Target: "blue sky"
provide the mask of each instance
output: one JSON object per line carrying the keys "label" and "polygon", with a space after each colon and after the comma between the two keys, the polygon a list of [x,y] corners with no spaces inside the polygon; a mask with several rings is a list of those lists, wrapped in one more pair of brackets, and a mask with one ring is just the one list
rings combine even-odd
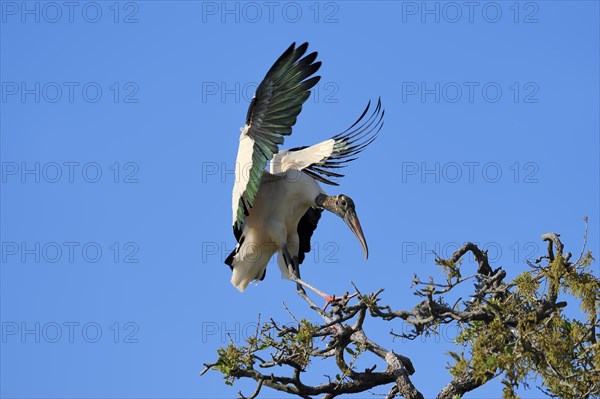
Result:
{"label": "blue sky", "polygon": [[[314,144],[348,127],[371,99],[381,96],[387,114],[381,136],[349,168],[340,188],[327,188],[329,193],[346,193],[354,199],[371,252],[365,262],[359,244],[340,220],[325,214],[313,239],[314,250],[304,263],[303,277],[330,293],[343,293],[353,280],[364,292],[385,287],[384,299],[395,308],[412,308],[418,301],[409,288],[414,272],[424,277],[437,273],[433,252],[447,256],[465,241],[475,241],[490,251],[490,260],[513,276],[526,269],[525,262],[542,254],[541,233],[560,232],[567,249],[578,255],[582,244],[584,215],[590,218],[589,247],[599,254],[599,2],[420,2],[201,2],[197,1],[77,2],[0,2],[1,109],[1,313],[0,396],[14,398],[110,398],[230,397],[254,389],[247,381],[227,388],[216,371],[199,378],[203,363],[214,360],[217,348],[228,343],[227,332],[238,344],[253,331],[258,316],[290,321],[283,302],[299,317],[314,317],[271,263],[266,280],[240,294],[229,283],[230,271],[222,262],[234,245],[230,224],[232,176],[239,134],[254,88],[280,53],[292,43],[308,41],[322,62],[321,81],[306,104],[286,147]],[[426,397],[432,397],[451,379],[445,367],[455,330],[414,342],[393,341],[388,330],[402,330],[402,324],[369,324],[367,334],[412,359],[417,371],[412,380]],[[495,381],[465,397],[498,398],[501,385]],[[324,365],[314,364],[314,375],[328,374]],[[540,398],[540,391],[523,391],[523,398]],[[263,390],[264,398],[282,397],[276,393]]]}

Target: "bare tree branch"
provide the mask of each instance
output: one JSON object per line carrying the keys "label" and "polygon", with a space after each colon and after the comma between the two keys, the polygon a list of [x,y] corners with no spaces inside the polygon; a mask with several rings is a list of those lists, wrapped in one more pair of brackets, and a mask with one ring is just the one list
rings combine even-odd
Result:
{"label": "bare tree branch", "polygon": [[[502,378],[505,398],[513,398],[515,387],[526,384],[529,373],[534,372],[542,377],[547,395],[572,399],[587,398],[600,394],[600,368],[596,333],[600,295],[600,280],[586,269],[594,259],[583,250],[577,262],[571,263],[558,234],[546,232],[541,239],[548,242],[547,254],[530,264],[531,270],[520,275],[513,281],[505,281],[506,273],[502,268],[492,269],[486,253],[470,241],[453,253],[450,259],[435,259],[446,277],[446,282],[423,281],[414,276],[415,294],[422,299],[411,310],[395,309],[382,303],[383,288],[371,294],[364,294],[353,284],[355,292],[338,298],[328,310],[319,308],[301,287],[297,291],[321,321],[317,323],[299,319],[285,306],[295,325],[282,326],[273,319],[257,329],[256,335],[248,340],[248,345],[239,347],[232,344],[219,350],[218,362],[206,363],[202,375],[209,369],[216,369],[223,373],[228,384],[242,377],[256,380],[256,390],[247,398],[240,392],[241,399],[256,399],[264,387],[304,398],[321,396],[325,399],[368,391],[378,387],[387,389],[386,398],[423,399],[423,395],[412,383],[411,376],[416,372],[411,359],[371,340],[364,329],[367,318],[384,322],[404,321],[412,327],[411,331],[391,334],[411,340],[426,334],[437,334],[442,325],[456,324],[460,332],[455,342],[464,349],[459,353],[449,352],[454,361],[450,368],[451,380],[438,394],[437,399],[456,399],[496,378]],[[302,379],[314,358],[331,359],[339,373],[318,385],[305,384]],[[561,311],[568,303],[556,300],[561,289],[580,301],[587,318],[585,322],[566,318]],[[473,281],[473,292],[467,301],[455,300],[451,306],[443,297],[468,281]],[[462,278],[461,264],[468,252],[473,253],[478,273]],[[364,370],[357,370],[355,362],[369,353],[386,368],[377,372],[377,364]],[[264,372],[277,367],[289,368],[291,376]]]}

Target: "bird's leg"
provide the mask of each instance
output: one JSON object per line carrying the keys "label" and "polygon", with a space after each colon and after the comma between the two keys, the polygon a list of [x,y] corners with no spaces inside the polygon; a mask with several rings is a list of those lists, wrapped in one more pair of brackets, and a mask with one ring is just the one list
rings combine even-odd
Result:
{"label": "bird's leg", "polygon": [[298,257],[292,257],[289,252],[286,246],[284,244],[283,249],[283,258],[288,266],[288,269],[290,273],[290,277],[292,281],[299,285],[307,288],[327,301],[327,300],[331,299],[331,296],[324,293],[325,292],[320,291],[311,285],[304,281],[300,279],[300,270],[298,262]]}
{"label": "bird's leg", "polygon": [[304,292],[303,286],[325,299],[328,304],[334,301],[336,298],[326,294],[304,281],[300,279],[299,264],[298,257],[292,257],[289,252],[286,246],[284,245],[282,250],[283,256],[289,271],[291,280],[297,283],[297,287],[299,292]]}
{"label": "bird's leg", "polygon": [[[296,256],[292,258],[292,262],[293,270],[290,270],[290,274],[293,276],[298,277],[296,278],[301,279],[299,265],[299,258]],[[297,291],[299,295],[304,296],[306,295],[306,292],[301,284],[297,282]]]}

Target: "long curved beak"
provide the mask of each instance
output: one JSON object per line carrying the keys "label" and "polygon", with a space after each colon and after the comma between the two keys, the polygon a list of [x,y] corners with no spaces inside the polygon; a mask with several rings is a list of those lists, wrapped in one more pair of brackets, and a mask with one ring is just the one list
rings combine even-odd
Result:
{"label": "long curved beak", "polygon": [[356,213],[354,210],[349,210],[343,219],[352,231],[359,241],[363,249],[365,259],[368,259],[368,246],[360,223]]}

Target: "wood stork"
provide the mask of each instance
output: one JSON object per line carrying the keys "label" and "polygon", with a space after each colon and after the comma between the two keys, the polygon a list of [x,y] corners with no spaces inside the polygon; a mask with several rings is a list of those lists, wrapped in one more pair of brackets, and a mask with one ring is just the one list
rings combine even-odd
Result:
{"label": "wood stork", "polygon": [[[303,104],[310,97],[310,90],[319,80],[321,76],[313,76],[320,67],[316,51],[305,56],[308,42],[296,47],[294,42],[272,66],[258,87],[249,107],[245,124],[241,131],[237,156],[232,200],[233,214],[233,231],[238,244],[224,262],[232,269],[231,283],[242,293],[251,281],[264,279],[269,260],[276,252],[283,279],[287,278],[307,287],[329,300],[332,299],[300,279],[299,268],[310,248],[310,240],[324,209],[336,214],[345,221],[362,245],[365,257],[368,258],[368,247],[352,199],[345,195],[328,196],[319,184],[339,185],[332,178],[344,177],[338,171],[374,140],[383,125],[383,112],[380,100],[369,115],[370,102],[358,120],[347,130],[313,146],[278,151],[286,136],[290,135]],[[264,170],[270,160],[269,171]]]}

